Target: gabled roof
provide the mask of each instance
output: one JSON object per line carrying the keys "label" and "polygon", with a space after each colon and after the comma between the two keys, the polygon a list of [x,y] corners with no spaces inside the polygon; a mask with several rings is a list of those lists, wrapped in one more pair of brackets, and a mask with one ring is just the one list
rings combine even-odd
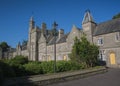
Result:
{"label": "gabled roof", "polygon": [[95,36],[109,33],[120,31],[120,18],[116,19],[114,19],[109,21],[98,24],[95,29],[93,35]]}
{"label": "gabled roof", "polygon": [[78,31],[82,31],[82,29],[77,27],[74,25],[73,24],[71,32]]}

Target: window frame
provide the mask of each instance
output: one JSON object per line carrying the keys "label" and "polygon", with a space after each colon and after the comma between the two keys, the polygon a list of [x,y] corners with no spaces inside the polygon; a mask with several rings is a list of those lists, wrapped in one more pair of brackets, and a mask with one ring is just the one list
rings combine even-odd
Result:
{"label": "window frame", "polygon": [[103,46],[104,42],[104,41],[103,37],[99,37],[97,40],[97,45],[99,46]]}
{"label": "window frame", "polygon": [[115,40],[116,42],[120,42],[120,32],[116,32],[115,35]]}

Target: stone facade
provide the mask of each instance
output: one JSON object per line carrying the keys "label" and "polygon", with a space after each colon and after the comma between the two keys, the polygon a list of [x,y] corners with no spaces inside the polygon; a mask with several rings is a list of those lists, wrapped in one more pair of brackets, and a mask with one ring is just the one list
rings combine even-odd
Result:
{"label": "stone facade", "polygon": [[84,16],[82,23],[82,29],[78,28],[74,25],[73,26],[71,30],[68,34],[64,34],[64,30],[62,29],[59,30],[57,36],[55,37],[53,35],[53,29],[48,29],[46,24],[44,23],[42,23],[41,27],[36,26],[34,21],[32,16],[29,23],[29,34],[28,41],[25,48],[22,45],[18,44],[16,48],[16,52],[13,53],[13,57],[17,55],[21,55],[28,56],[29,60],[37,61],[35,60],[42,61],[47,61],[54,60],[54,45],[55,39],[56,37],[56,59],[59,60],[69,60],[68,54],[71,52],[73,44],[74,44],[74,38],[77,36],[79,40],[83,34],[84,33],[85,33],[87,38],[90,42],[95,44],[99,46],[100,48],[99,59],[100,59],[106,62],[107,66],[112,67],[119,67],[120,63],[120,25],[120,19],[116,19],[105,22],[98,24],[94,22],[92,17],[89,11],[87,11]]}
{"label": "stone facade", "polygon": [[[102,35],[95,36],[93,39],[94,39],[94,43],[100,47],[100,51],[99,55],[101,56],[99,56],[101,60],[102,60],[106,61],[108,66],[119,66],[120,64],[120,41],[116,40],[116,38],[115,38],[117,33],[119,32],[112,32],[114,33],[110,33]],[[112,65],[110,59],[110,54],[113,53],[115,54],[115,63],[116,64]],[[102,39],[103,41],[103,43],[101,44],[98,43],[98,39]]]}

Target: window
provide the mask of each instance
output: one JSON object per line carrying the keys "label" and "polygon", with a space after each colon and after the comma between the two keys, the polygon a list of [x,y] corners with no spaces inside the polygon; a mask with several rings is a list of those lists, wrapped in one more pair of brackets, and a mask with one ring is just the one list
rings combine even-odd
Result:
{"label": "window", "polygon": [[103,38],[98,38],[98,45],[103,45]]}
{"label": "window", "polygon": [[99,60],[104,61],[106,61],[105,50],[100,50],[99,53]]}
{"label": "window", "polygon": [[117,34],[116,32],[115,39],[116,41],[120,41],[120,32],[118,32]]}

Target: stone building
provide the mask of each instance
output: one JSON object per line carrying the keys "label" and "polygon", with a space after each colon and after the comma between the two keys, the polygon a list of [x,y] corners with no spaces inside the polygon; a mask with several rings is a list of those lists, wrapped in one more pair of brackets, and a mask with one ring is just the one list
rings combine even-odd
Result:
{"label": "stone building", "polygon": [[[74,25],[69,33],[65,34],[63,29],[59,29],[57,32],[57,37],[53,36],[53,29],[49,30],[51,29],[48,29],[46,24],[44,23],[42,23],[41,27],[36,26],[34,21],[32,16],[29,23],[29,32],[28,41],[26,45],[22,45],[19,43],[16,48],[16,50],[13,54],[13,56],[17,55],[21,55],[28,56],[29,60],[31,60],[36,61],[34,60],[43,61],[47,61],[54,60],[54,47],[55,37],[56,39],[56,59],[59,60],[69,60],[68,54],[71,52],[73,44],[74,44],[74,39],[76,36],[80,39],[83,34],[84,33],[85,33],[87,38],[90,42],[95,44],[99,46],[99,51],[100,51],[99,55],[99,59],[106,61],[107,66],[112,67],[119,67],[120,63],[120,18],[116,19],[97,24],[93,19],[89,11],[86,11],[82,22],[82,27],[81,29],[77,27]],[[53,26],[53,28],[55,27],[56,23],[54,23]]]}
{"label": "stone building", "polygon": [[9,59],[13,58],[13,53],[17,52],[16,51],[16,49],[14,48],[9,47],[11,48],[9,48],[5,51],[4,52],[0,46],[0,59]]}

